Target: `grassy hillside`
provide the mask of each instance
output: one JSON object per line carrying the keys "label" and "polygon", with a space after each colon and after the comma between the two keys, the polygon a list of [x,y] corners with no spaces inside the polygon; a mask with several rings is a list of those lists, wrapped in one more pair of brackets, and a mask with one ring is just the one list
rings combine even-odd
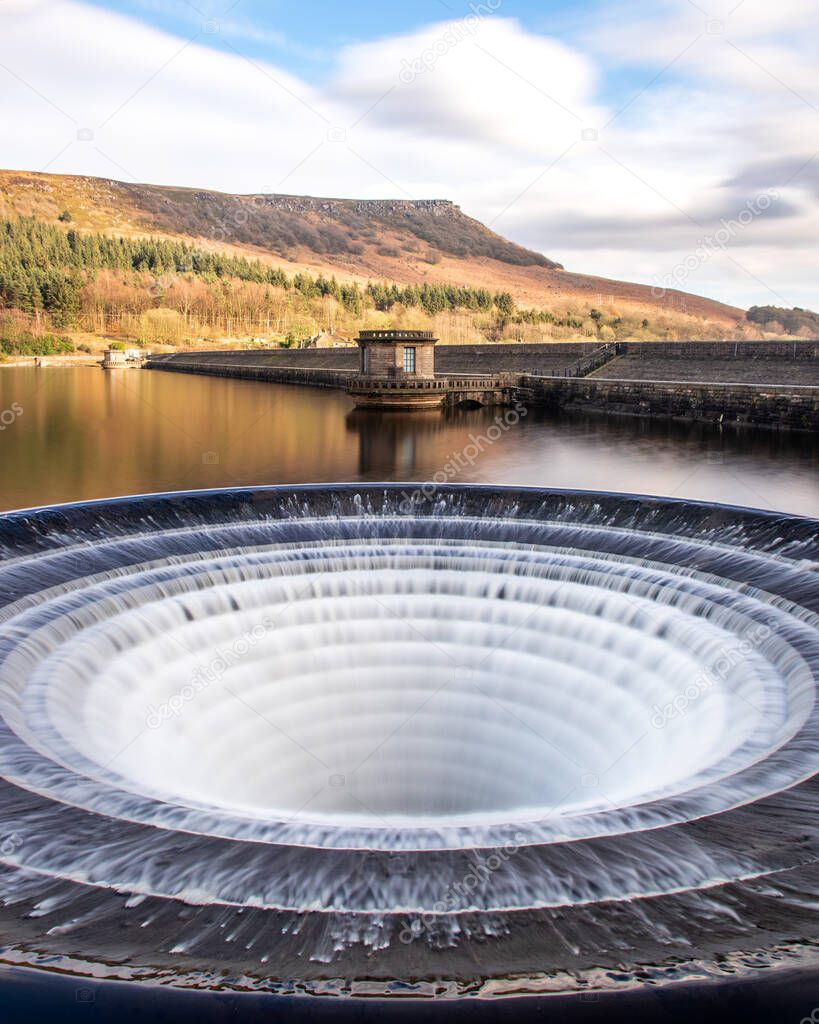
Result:
{"label": "grassy hillside", "polygon": [[239,196],[192,189],[129,184],[109,180],[0,171],[0,213],[30,214],[49,220],[67,208],[80,228],[182,236],[258,249],[288,261],[315,256],[339,261],[359,257],[414,260],[433,265],[444,255],[467,259],[489,258],[508,265],[559,268],[559,264],[502,238],[446,200],[412,201],[360,201],[272,195]]}
{"label": "grassy hillside", "polygon": [[[20,286],[0,296],[17,330],[55,330],[177,344],[261,338],[298,340],[326,328],[347,336],[361,327],[394,324],[435,329],[446,342],[638,338],[642,339],[760,337],[762,328],[747,321],[742,310],[678,291],[655,297],[649,287],[587,276],[564,270],[559,263],[505,240],[446,201],[361,201],[282,196],[237,196],[191,189],[129,184],[94,178],[0,171],[0,218],[11,224],[27,217],[72,239],[67,250],[51,241],[42,273],[52,281],[39,295],[19,296]],[[149,249],[163,242],[179,247],[157,260],[137,249],[135,258],[98,260],[106,239],[151,240]],[[75,293],[68,311],[57,309],[50,297],[66,289]],[[97,236],[90,258],[78,239]],[[5,280],[16,273],[7,261]]]}

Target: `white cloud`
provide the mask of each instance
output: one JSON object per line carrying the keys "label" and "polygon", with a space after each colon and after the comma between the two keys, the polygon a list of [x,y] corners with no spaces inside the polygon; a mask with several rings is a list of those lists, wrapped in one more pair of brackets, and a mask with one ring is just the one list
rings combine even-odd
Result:
{"label": "white cloud", "polygon": [[[819,307],[819,291],[810,271],[819,224],[812,140],[819,137],[819,72],[812,60],[816,30],[809,0],[747,0],[731,15],[715,9],[707,20],[688,0],[672,0],[628,19],[608,4],[590,33],[573,45],[528,31],[500,13],[343,48],[326,85],[313,85],[269,63],[210,48],[207,35],[179,39],[131,19],[76,1],[6,0],[0,7],[1,165],[248,192],[267,191],[362,197],[448,197],[510,237],[539,249],[572,269],[628,279],[661,277],[758,193],[773,186],[783,193],[777,207],[739,232],[727,252],[705,262],[685,285],[694,291],[741,304],[781,301]],[[676,63],[639,95],[640,84],[614,99],[605,95],[607,74],[615,67],[648,84],[663,61]],[[598,129],[599,142],[581,140],[581,130]],[[78,141],[78,129],[93,129],[93,140]],[[714,20],[724,19],[720,31],[708,31]]]}
{"label": "white cloud", "polygon": [[588,59],[559,42],[527,33],[516,21],[493,16],[432,25],[422,31],[390,39],[348,47],[340,55],[334,86],[338,95],[367,110],[375,102],[369,120],[388,132],[418,131],[435,143],[437,138],[454,138],[464,143],[505,148],[509,156],[544,158],[557,153],[578,136],[583,125],[596,124],[603,111],[594,101],[596,82],[595,68]]}

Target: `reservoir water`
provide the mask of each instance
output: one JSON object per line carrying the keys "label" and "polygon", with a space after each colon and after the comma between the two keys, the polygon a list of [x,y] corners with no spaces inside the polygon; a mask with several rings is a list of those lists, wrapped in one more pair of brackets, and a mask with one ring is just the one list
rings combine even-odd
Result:
{"label": "reservoir water", "polygon": [[812,436],[596,416],[555,417],[534,409],[513,423],[503,421],[503,410],[478,409],[404,414],[355,413],[347,396],[338,391],[136,370],[104,373],[95,367],[54,368],[8,367],[0,369],[0,510],[119,495],[215,487],[315,482],[403,480],[599,489],[715,501],[806,515],[819,513],[819,448]]}
{"label": "reservoir water", "polygon": [[[252,1020],[278,1013],[335,1019],[417,1019],[431,1004],[413,1002],[447,979],[449,999],[431,1005],[448,1019],[627,1020],[724,1020],[727,1006],[753,1024],[803,1019],[815,1006],[817,865],[816,522],[693,501],[816,516],[819,506],[815,437],[696,425],[486,408],[415,414],[363,414],[340,392],[172,374],[57,367],[0,369],[0,510],[147,492],[349,481],[353,486],[187,493],[4,516],[0,529],[0,793],[6,814],[0,903],[0,1020],[30,1020],[42,1004],[56,1021],[73,1021],[91,1005],[102,1019]],[[362,1000],[298,998],[305,993],[368,994]],[[682,500],[633,499],[605,491],[638,492]]]}

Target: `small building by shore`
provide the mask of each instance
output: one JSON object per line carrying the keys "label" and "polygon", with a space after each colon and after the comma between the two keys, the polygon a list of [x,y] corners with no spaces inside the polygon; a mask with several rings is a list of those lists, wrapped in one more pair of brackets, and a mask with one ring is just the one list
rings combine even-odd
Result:
{"label": "small building by shore", "polygon": [[103,369],[116,369],[141,368],[151,353],[139,348],[117,349],[110,347],[104,351],[101,365]]}

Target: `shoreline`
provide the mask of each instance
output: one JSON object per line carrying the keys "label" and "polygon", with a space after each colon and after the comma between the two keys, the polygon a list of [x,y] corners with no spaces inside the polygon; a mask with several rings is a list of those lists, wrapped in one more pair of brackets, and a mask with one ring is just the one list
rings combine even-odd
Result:
{"label": "shoreline", "polygon": [[[5,359],[0,361],[0,369],[5,368],[20,367],[41,368],[58,367],[69,368],[79,366],[100,366],[102,358],[101,352],[99,356],[95,354],[78,356],[69,355],[41,356],[9,356]],[[38,365],[38,360],[42,361]]]}

